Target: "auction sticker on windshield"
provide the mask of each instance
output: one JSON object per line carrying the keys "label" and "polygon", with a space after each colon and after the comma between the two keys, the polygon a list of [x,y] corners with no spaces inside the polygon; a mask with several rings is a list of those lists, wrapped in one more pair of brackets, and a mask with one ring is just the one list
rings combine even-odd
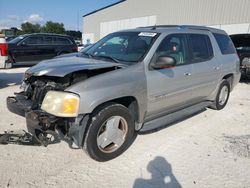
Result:
{"label": "auction sticker on windshield", "polygon": [[139,36],[144,36],[149,37],[153,37],[157,35],[157,33],[143,32],[142,32],[137,35]]}

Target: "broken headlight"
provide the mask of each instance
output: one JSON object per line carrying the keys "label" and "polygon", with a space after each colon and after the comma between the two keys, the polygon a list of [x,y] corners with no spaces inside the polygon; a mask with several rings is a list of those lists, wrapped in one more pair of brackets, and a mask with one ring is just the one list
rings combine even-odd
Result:
{"label": "broken headlight", "polygon": [[78,112],[80,100],[79,96],[75,94],[67,92],[53,91],[48,91],[42,103],[41,109],[53,115],[60,117],[76,117],[78,114]]}

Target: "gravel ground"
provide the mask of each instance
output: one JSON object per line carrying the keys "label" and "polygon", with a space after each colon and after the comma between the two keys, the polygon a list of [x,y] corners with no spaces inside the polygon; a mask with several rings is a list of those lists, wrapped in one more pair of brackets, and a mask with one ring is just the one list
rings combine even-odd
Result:
{"label": "gravel ground", "polygon": [[[77,150],[70,149],[66,143],[64,142],[46,147],[13,145],[0,145],[0,187],[116,187],[194,187],[209,187],[213,188],[218,187],[237,188],[250,187],[250,85],[247,81],[237,85],[235,89],[231,94],[228,105],[221,111],[216,111],[208,109],[188,119],[156,132],[144,135],[139,135],[132,146],[123,154],[119,157],[111,161],[103,163],[96,162],[88,157],[81,149]],[[7,130],[26,129],[26,124],[25,119],[9,112],[6,107],[5,100],[7,96],[11,95],[18,90],[23,73],[27,68],[18,68],[9,70],[0,70],[0,132]]]}

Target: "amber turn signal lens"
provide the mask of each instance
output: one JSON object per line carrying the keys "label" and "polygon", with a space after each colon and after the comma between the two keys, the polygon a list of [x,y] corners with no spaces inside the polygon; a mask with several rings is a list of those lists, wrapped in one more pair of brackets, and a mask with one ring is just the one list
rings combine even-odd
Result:
{"label": "amber turn signal lens", "polygon": [[78,100],[74,98],[70,98],[68,99],[64,99],[63,103],[61,107],[61,113],[66,114],[75,114],[77,112],[78,108]]}
{"label": "amber turn signal lens", "polygon": [[78,114],[78,112],[80,100],[79,96],[73,93],[68,92],[54,91],[49,91],[46,95],[44,99],[42,104],[41,109],[53,115],[60,117],[76,117]]}

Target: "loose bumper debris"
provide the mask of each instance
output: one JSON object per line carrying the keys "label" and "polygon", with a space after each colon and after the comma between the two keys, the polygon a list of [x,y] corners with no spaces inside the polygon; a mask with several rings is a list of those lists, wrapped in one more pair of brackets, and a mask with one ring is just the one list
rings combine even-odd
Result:
{"label": "loose bumper debris", "polygon": [[42,146],[42,145],[46,147],[49,144],[54,144],[60,142],[60,140],[57,135],[56,135],[51,132],[43,132],[45,133],[40,132],[37,136],[32,135],[29,133],[23,130],[16,130],[14,131],[5,131],[4,134],[0,134],[0,144],[5,144],[3,145],[12,144],[24,145],[35,146]]}

